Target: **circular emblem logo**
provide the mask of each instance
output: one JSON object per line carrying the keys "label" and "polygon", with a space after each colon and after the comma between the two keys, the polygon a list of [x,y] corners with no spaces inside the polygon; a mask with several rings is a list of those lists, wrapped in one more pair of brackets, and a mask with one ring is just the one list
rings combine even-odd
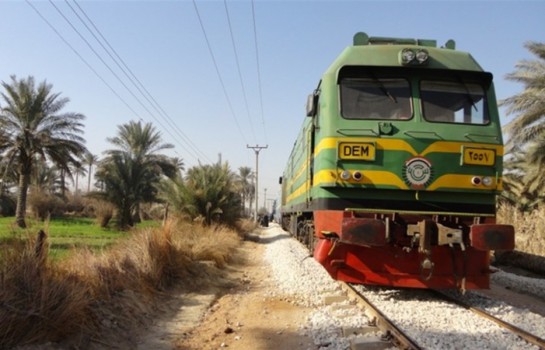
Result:
{"label": "circular emblem logo", "polygon": [[406,182],[411,188],[416,189],[421,189],[426,187],[429,183],[432,177],[432,167],[430,162],[426,159],[422,157],[415,157],[406,161],[403,170],[403,176]]}

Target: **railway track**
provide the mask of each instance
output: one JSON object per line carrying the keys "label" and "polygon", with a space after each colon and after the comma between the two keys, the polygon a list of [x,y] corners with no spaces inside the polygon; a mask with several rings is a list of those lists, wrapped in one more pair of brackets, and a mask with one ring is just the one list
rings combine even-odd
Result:
{"label": "railway track", "polygon": [[[341,282],[342,289],[346,291],[350,298],[354,299],[365,308],[366,312],[371,319],[373,319],[379,329],[386,334],[392,337],[392,343],[398,347],[404,349],[415,349],[430,348],[429,344],[424,346],[417,338],[412,336],[400,326],[397,321],[393,321],[378,307],[358,290],[355,286]],[[545,340],[538,336],[507,322],[504,321],[481,308],[474,306],[452,297],[439,291],[429,291],[433,298],[453,304],[470,311],[479,316],[494,323],[509,332],[515,335],[527,343],[535,345],[541,349],[545,349]]]}
{"label": "railway track", "polygon": [[525,330],[514,325],[504,321],[481,308],[473,306],[458,299],[452,297],[439,291],[433,291],[433,293],[448,301],[460,306],[475,313],[476,314],[493,322],[499,326],[515,334],[526,341],[537,346],[541,349],[545,349],[545,340],[540,337],[530,333]]}
{"label": "railway track", "polygon": [[415,341],[386,316],[371,302],[351,285],[344,282],[340,282],[342,287],[349,295],[349,297],[356,299],[358,303],[364,307],[369,316],[373,319],[376,326],[380,329],[393,337],[393,341],[399,348],[416,350],[422,348]]}

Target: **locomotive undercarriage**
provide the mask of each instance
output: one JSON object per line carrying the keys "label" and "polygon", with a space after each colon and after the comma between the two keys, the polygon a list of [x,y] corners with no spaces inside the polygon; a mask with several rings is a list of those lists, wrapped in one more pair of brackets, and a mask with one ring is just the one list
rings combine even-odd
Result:
{"label": "locomotive undercarriage", "polygon": [[315,246],[317,239],[315,236],[314,223],[312,213],[308,213],[304,214],[299,212],[298,214],[287,216],[282,219],[282,227],[295,237],[299,241],[308,248],[310,253],[313,254]]}
{"label": "locomotive undercarriage", "polygon": [[511,226],[495,224],[495,217],[488,215],[481,216],[463,213],[440,213],[390,212],[382,210],[347,209],[343,211],[333,210],[321,210],[313,212],[297,213],[284,218],[283,226],[308,248],[317,260],[323,265],[333,278],[348,282],[422,288],[441,288],[480,289],[489,287],[489,256],[491,250],[513,249],[514,233]]}

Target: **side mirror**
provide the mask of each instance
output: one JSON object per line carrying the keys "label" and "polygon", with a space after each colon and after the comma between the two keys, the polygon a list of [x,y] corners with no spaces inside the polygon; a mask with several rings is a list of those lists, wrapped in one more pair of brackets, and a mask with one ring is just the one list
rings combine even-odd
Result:
{"label": "side mirror", "polygon": [[308,95],[306,107],[306,114],[308,117],[312,117],[316,116],[317,113],[318,99],[319,96],[318,91],[314,91],[312,94]]}

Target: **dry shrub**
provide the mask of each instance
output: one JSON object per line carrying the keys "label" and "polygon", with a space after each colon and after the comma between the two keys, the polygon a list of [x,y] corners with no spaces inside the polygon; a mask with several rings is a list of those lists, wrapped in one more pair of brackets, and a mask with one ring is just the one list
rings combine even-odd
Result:
{"label": "dry shrub", "polygon": [[66,196],[65,208],[65,212],[71,214],[69,215],[81,216],[85,209],[85,202],[83,197],[78,193],[72,194],[74,193],[68,193]]}
{"label": "dry shrub", "polygon": [[81,197],[82,210],[79,214],[81,217],[94,218],[96,217],[95,212],[95,202],[98,200],[95,198],[93,198],[87,195],[85,195]]}
{"label": "dry shrub", "polygon": [[514,225],[515,229],[515,252],[500,252],[496,253],[496,258],[499,263],[506,263],[524,268],[541,273],[545,273],[545,207],[528,213],[522,213],[512,206],[506,205],[501,205],[498,210],[498,221],[502,223],[508,223]]}
{"label": "dry shrub", "polygon": [[240,219],[242,220],[238,220],[236,224],[236,228],[240,235],[243,237],[249,233],[254,232],[258,229],[258,224],[255,220],[247,219]]}
{"label": "dry shrub", "polygon": [[175,281],[187,275],[188,268],[190,264],[190,259],[187,251],[182,250],[183,244],[178,240],[173,239],[172,227],[172,223],[170,222],[162,228],[141,230],[138,234],[133,235],[129,240],[124,241],[117,247],[113,250],[114,261],[121,262],[120,267],[130,272],[133,276],[149,285],[152,288],[161,290],[169,286]]}
{"label": "dry shrub", "polygon": [[90,298],[89,289],[83,281],[56,268],[49,260],[47,256],[47,245],[44,234],[41,239],[31,239],[27,241],[12,241],[9,246],[3,246],[0,252],[0,348],[8,348],[18,345],[44,341],[57,341],[89,328],[92,322],[89,314]]}
{"label": "dry shrub", "polygon": [[145,203],[140,206],[140,215],[143,220],[164,220],[166,206],[165,204],[153,203]]}
{"label": "dry shrub", "polygon": [[108,224],[113,217],[115,209],[114,205],[108,202],[101,200],[93,200],[90,205],[93,207],[93,211],[98,225],[103,228],[108,226]]}
{"label": "dry shrub", "polygon": [[230,262],[236,247],[240,245],[240,237],[236,232],[224,226],[212,226],[194,225],[193,230],[184,232],[184,238],[189,246],[192,260],[201,261],[212,261],[216,266],[220,268],[224,267],[226,263]]}
{"label": "dry shrub", "polygon": [[29,193],[27,205],[30,209],[36,219],[45,220],[49,216],[56,216],[64,214],[65,204],[59,197],[36,188],[33,188],[31,192]]}
{"label": "dry shrub", "polygon": [[98,255],[86,249],[77,249],[66,259],[56,264],[47,258],[47,245],[44,239],[14,243],[0,250],[0,349],[24,344],[67,341],[76,348],[89,341],[99,342],[106,346],[114,344],[121,334],[132,328],[150,322],[150,316],[158,306],[163,291],[174,285],[192,287],[208,281],[211,267],[202,262],[213,261],[216,267],[223,267],[232,257],[240,240],[236,232],[224,227],[207,227],[175,221],[169,221],[161,228],[136,231],[108,250]]}

